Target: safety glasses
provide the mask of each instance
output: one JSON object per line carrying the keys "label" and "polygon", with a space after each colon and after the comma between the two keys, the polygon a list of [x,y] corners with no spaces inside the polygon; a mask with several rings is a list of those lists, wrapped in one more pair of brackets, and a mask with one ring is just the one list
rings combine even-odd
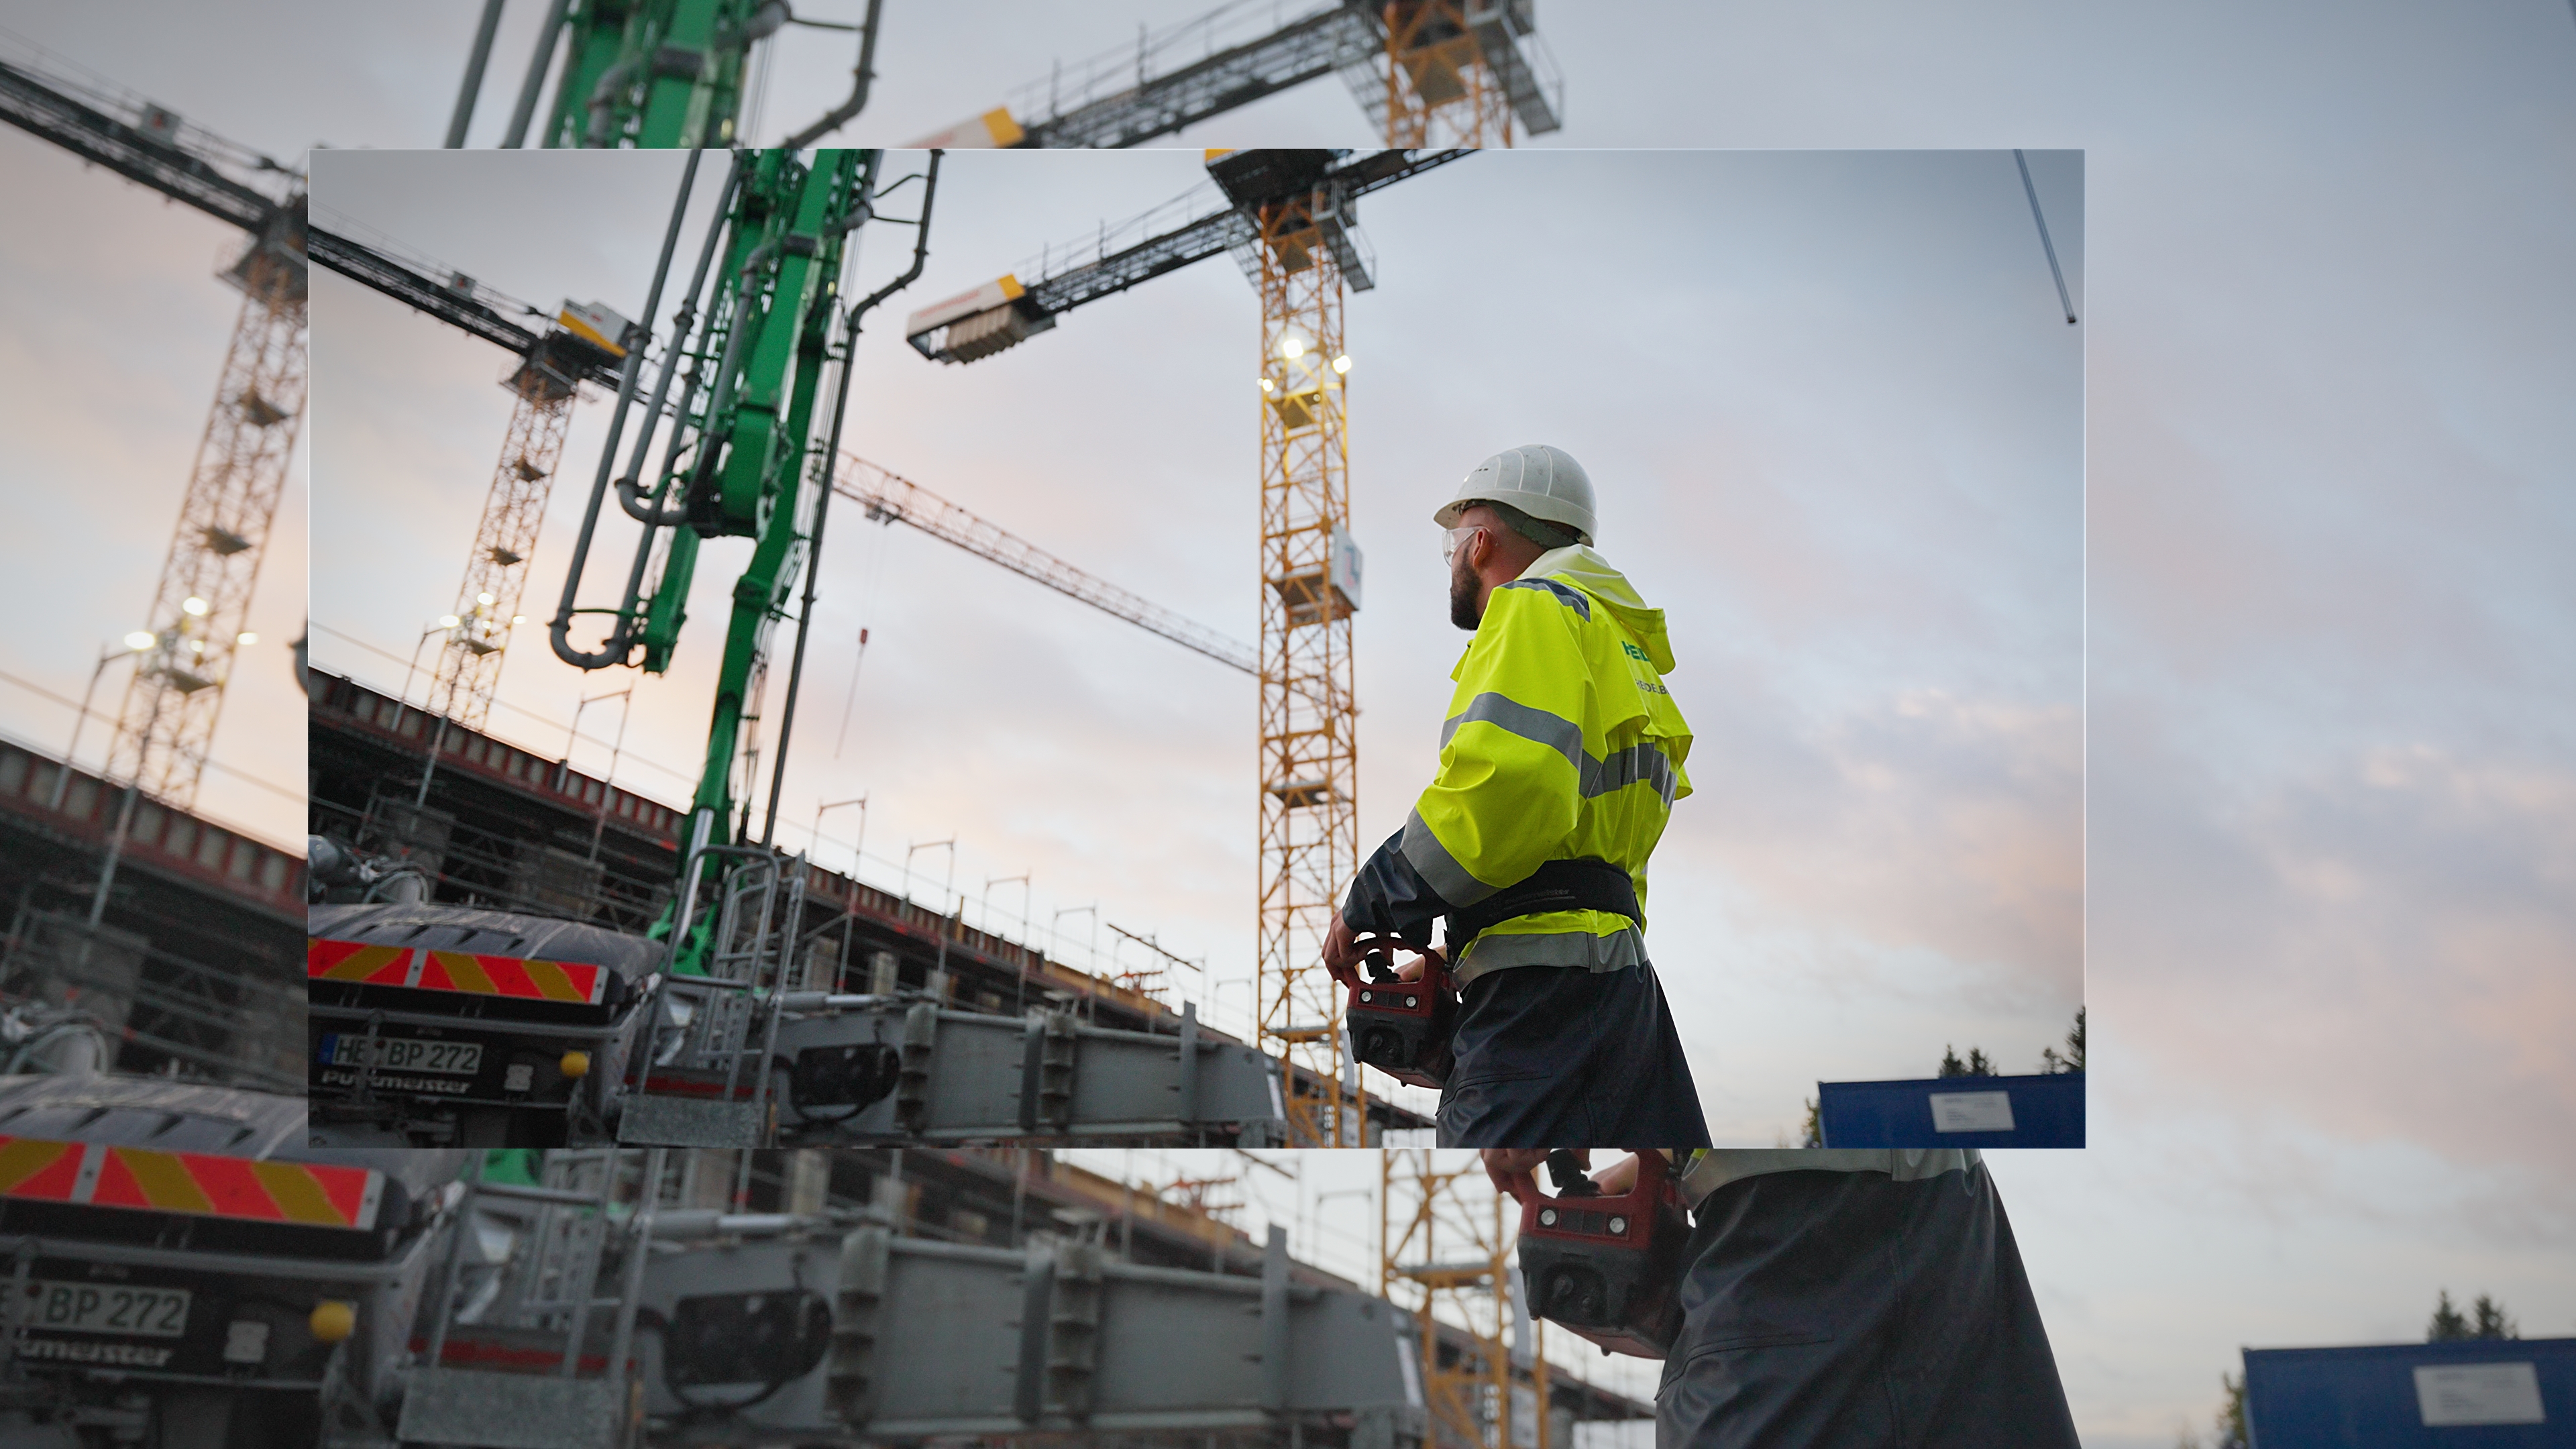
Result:
{"label": "safety glasses", "polygon": [[1483,526],[1462,526],[1445,530],[1442,553],[1444,564],[1452,562],[1457,550],[1462,544],[1464,536],[1487,531]]}

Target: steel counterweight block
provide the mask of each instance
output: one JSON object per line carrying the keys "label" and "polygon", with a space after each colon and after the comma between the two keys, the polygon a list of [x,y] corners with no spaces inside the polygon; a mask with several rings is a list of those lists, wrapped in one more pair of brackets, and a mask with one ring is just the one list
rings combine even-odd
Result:
{"label": "steel counterweight block", "polygon": [[1162,1138],[1261,1145],[1283,1140],[1284,1116],[1272,1064],[1249,1046],[1200,1033],[1194,1007],[1186,1007],[1177,1035],[1102,1029],[1062,1012],[1013,1017],[953,1011],[930,1002],[881,997],[830,997],[788,996],[770,1060],[782,1145]]}
{"label": "steel counterweight block", "polygon": [[1388,1303],[1352,1290],[1291,1283],[1283,1231],[1273,1229],[1259,1278],[1118,1263],[1097,1243],[1037,1239],[1021,1250],[897,1236],[879,1222],[854,1228],[811,1222],[776,1233],[715,1231],[715,1240],[680,1248],[666,1244],[644,1274],[640,1372],[652,1444],[857,1443],[953,1436],[1006,1437],[1074,1432],[1210,1432],[1300,1422],[1311,1440],[1362,1449],[1393,1449],[1419,1441],[1422,1419],[1412,1323]]}

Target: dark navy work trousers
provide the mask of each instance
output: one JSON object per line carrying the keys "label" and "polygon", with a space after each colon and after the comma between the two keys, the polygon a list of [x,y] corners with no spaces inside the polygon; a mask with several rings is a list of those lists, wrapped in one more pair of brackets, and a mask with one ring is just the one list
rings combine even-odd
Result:
{"label": "dark navy work trousers", "polygon": [[1711,1144],[1691,1075],[1651,965],[1610,972],[1534,965],[1491,971],[1466,985],[1454,1038],[1456,1064],[1437,1110],[1438,1142],[1443,1147],[1604,1148],[1687,1148]]}
{"label": "dark navy work trousers", "polygon": [[1895,1182],[1886,1173],[1799,1171],[1748,1176],[1720,1187],[1698,1206],[1681,1291],[1686,1323],[1667,1362],[1657,1401],[1657,1449],[2077,1449],[2078,1442],[2049,1344],[2002,1205],[1982,1164],[1924,1180]]}

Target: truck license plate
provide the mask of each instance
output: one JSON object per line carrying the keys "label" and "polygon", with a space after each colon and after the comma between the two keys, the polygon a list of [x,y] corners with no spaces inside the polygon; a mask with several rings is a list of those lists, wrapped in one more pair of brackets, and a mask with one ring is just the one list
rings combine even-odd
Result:
{"label": "truck license plate", "polygon": [[354,1067],[368,1064],[372,1040],[373,1066],[379,1071],[471,1076],[478,1075],[483,1048],[479,1043],[335,1034],[326,1038],[323,1050],[328,1065]]}
{"label": "truck license plate", "polygon": [[184,1336],[191,1294],[183,1289],[40,1280],[29,1283],[30,1304],[29,1327],[41,1330],[173,1338]]}

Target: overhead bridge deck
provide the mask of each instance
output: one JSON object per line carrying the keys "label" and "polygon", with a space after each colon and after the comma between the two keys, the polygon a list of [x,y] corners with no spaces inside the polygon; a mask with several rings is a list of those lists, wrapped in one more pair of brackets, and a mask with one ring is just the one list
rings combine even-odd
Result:
{"label": "overhead bridge deck", "polygon": [[[8,935],[0,945],[0,1003],[41,1002],[84,1010],[114,1043],[110,1067],[132,1073],[170,1073],[237,1086],[290,1090],[301,1081],[302,989],[295,971],[301,949],[304,863],[293,851],[140,795],[127,813],[123,788],[34,748],[0,738],[0,902],[5,902]],[[118,860],[96,925],[90,918],[112,842]]]}
{"label": "overhead bridge deck", "polygon": [[[371,852],[407,855],[433,878],[432,899],[583,920],[625,931],[641,931],[660,912],[675,874],[685,811],[479,731],[447,723],[424,806],[415,807],[421,775],[443,723],[360,683],[316,669],[310,672],[311,829]],[[808,864],[799,933],[805,943],[804,990],[887,996],[927,992],[960,1011],[1017,1016],[1032,1008],[1070,1014],[1099,1029],[1176,1036],[1184,1031],[1184,1014],[1154,997],[1077,969],[1029,946],[974,928],[923,903]],[[1368,1103],[1372,1132],[1428,1129],[1427,1116],[1374,1098]],[[1194,1032],[1210,1043],[1241,1043],[1202,1024]]]}

